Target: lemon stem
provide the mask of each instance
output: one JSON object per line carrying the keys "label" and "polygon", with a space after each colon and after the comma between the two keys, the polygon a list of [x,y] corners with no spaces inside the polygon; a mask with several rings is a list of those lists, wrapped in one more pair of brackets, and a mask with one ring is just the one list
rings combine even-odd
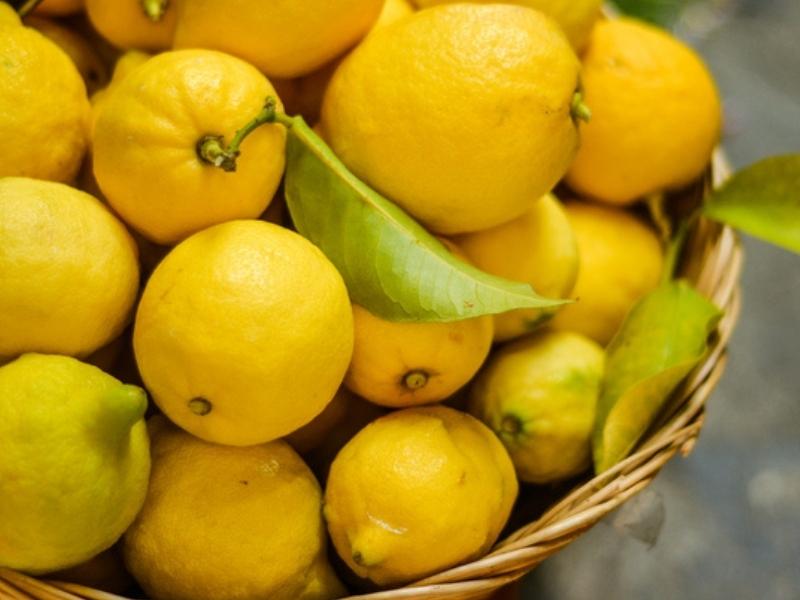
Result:
{"label": "lemon stem", "polygon": [[140,0],[142,8],[147,18],[154,23],[160,22],[163,18],[168,7],[168,0]]}
{"label": "lemon stem", "polygon": [[279,123],[288,128],[292,126],[293,122],[292,118],[282,113],[277,112],[277,102],[274,96],[268,96],[260,112],[250,121],[235,133],[233,138],[229,144],[225,145],[223,135],[206,135],[197,142],[197,153],[201,160],[207,163],[220,168],[227,172],[236,172],[236,161],[240,153],[240,147],[245,138],[260,126],[270,123]]}
{"label": "lemon stem", "polygon": [[429,377],[426,372],[419,370],[413,370],[404,375],[403,380],[403,384],[407,389],[414,390],[420,389],[427,385]]}
{"label": "lemon stem", "polygon": [[591,120],[592,113],[589,107],[584,102],[582,91],[577,91],[573,96],[570,110],[573,120],[577,121],[579,120],[587,123]]}

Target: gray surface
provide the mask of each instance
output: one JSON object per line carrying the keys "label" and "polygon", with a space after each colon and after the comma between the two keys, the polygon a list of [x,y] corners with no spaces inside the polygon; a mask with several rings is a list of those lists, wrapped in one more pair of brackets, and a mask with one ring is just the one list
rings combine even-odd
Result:
{"label": "gray surface", "polygon": [[[728,370],[709,407],[707,423],[695,452],[686,460],[675,460],[665,468],[638,505],[657,516],[662,507],[666,520],[653,548],[624,533],[621,521],[630,520],[634,507],[603,522],[556,557],[550,559],[523,582],[524,599],[590,600],[595,599],[639,600],[685,598],[691,600],[800,600],[800,258],[747,239],[743,314],[732,344]],[[693,26],[685,26],[679,31],[693,39],[710,64],[726,98],[728,155],[740,167],[767,155],[800,150],[800,0],[750,0],[712,30],[698,36],[697,21],[709,23],[697,14]]]}

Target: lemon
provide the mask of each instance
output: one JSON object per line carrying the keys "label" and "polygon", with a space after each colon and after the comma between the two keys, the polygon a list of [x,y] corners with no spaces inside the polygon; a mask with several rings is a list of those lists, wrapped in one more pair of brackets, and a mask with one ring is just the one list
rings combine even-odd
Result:
{"label": "lemon", "polygon": [[407,0],[385,0],[381,11],[373,27],[373,29],[387,25],[390,25],[412,14],[415,10],[414,6]]}
{"label": "lemon", "polygon": [[[541,11],[555,20],[562,28],[572,44],[576,49],[580,49],[584,46],[595,23],[600,15],[602,0],[506,0],[506,3],[529,7]],[[457,2],[461,0],[413,0],[420,9],[440,4]],[[471,0],[475,2],[482,3],[496,2],[498,0]]]}
{"label": "lemon", "polygon": [[343,379],[352,352],[353,336],[352,311],[345,286],[337,270],[315,246],[294,232],[263,221],[235,221],[204,230],[178,245],[157,267],[145,287],[136,317],[133,340],[137,363],[144,381],[162,411],[179,426],[203,439],[218,443],[245,445],[261,443],[287,435],[314,419],[330,402]]}
{"label": "lemon", "polygon": [[137,67],[143,64],[153,56],[151,54],[135,50],[129,50],[121,55],[115,63],[109,83],[105,88],[99,90],[92,95],[90,99],[91,104],[90,127],[90,139],[93,137],[96,121],[112,91],[116,89],[121,81],[122,81]]}
{"label": "lemon", "polygon": [[470,412],[480,419],[496,433],[507,449],[522,481],[541,484],[559,481],[581,473],[591,465],[591,439],[599,392],[604,369],[604,351],[597,343],[575,333],[545,331],[522,339],[504,347],[494,354],[471,388]]}
{"label": "lemon", "polygon": [[550,323],[557,329],[579,332],[604,345],[608,343],[621,325],[627,313],[640,298],[657,286],[663,268],[663,252],[656,232],[637,218],[621,209],[576,202],[566,203],[567,213],[578,243],[580,262],[578,277],[573,294],[577,301],[562,308]]}
{"label": "lemon", "polygon": [[137,49],[155,51],[171,48],[175,30],[177,13],[176,2],[165,0],[117,0],[112,2],[108,0],[85,0],[87,14],[94,28],[113,45],[125,49]]}
{"label": "lemon", "polygon": [[89,105],[84,84],[78,71],[68,56],[54,43],[35,30],[23,26],[11,7],[0,2],[0,54],[2,61],[0,77],[0,137],[4,144],[3,156],[0,162],[0,176],[23,176],[65,182],[71,181],[77,173],[87,146],[87,126],[89,115]]}
{"label": "lemon", "polygon": [[712,76],[694,51],[661,29],[629,19],[600,22],[594,31],[584,59],[583,81],[587,102],[592,108],[592,119],[583,132],[581,148],[568,174],[568,184],[582,194],[615,204],[627,204],[645,195],[687,184],[703,172],[719,139],[721,127],[721,103]]}
{"label": "lemon", "polygon": [[[301,114],[308,123],[315,124],[319,121],[324,95],[331,79],[344,57],[340,56],[309,74],[294,80],[295,84],[296,102],[290,107],[292,111]],[[389,25],[413,13],[415,9],[405,0],[386,0],[380,15],[370,31]]]}
{"label": "lemon", "polygon": [[579,62],[564,36],[550,19],[531,9],[506,5],[455,4],[420,11],[388,27],[377,29],[342,62],[328,87],[322,109],[322,129],[333,150],[355,174],[402,207],[436,233],[451,234],[485,229],[520,216],[541,196],[550,190],[566,171],[578,146],[578,129],[573,108],[581,105],[577,100]]}
{"label": "lemon", "polygon": [[389,322],[376,316],[357,304],[353,309],[355,337],[353,355],[344,383],[351,391],[377,404],[392,407],[404,407],[435,402],[445,399],[467,383],[478,370],[488,354],[492,343],[493,331],[492,318],[488,316],[446,323]]}
{"label": "lemon", "polygon": [[203,442],[177,429],[160,416],[148,422],[152,437],[153,468],[147,500],[140,514],[125,536],[123,549],[126,565],[149,597],[176,600],[250,600],[256,598],[275,600],[324,600],[339,597],[344,590],[326,561],[324,527],[321,516],[321,491],[310,470],[290,447],[281,441],[245,448],[228,447]]}
{"label": "lemon", "polygon": [[143,417],[147,404],[146,395],[141,388],[123,384],[98,369],[69,357],[34,354],[27,354],[0,368],[0,566],[35,573],[53,571],[82,563],[112,545],[131,523],[144,502],[150,465],[147,434]]}
{"label": "lemon", "polygon": [[125,221],[152,241],[161,244],[173,244],[195,232],[215,224],[239,218],[256,218],[265,210],[276,190],[283,172],[284,162],[285,128],[276,124],[263,125],[247,137],[241,146],[241,154],[232,165],[220,169],[203,149],[227,146],[237,131],[260,112],[267,97],[277,95],[271,83],[253,67],[234,57],[208,50],[186,50],[163,53],[146,61],[123,78],[105,100],[96,117],[93,135],[94,172],[104,196]]}
{"label": "lemon", "polygon": [[212,48],[238,56],[253,64],[269,76],[288,78],[306,74],[328,62],[349,48],[366,34],[379,15],[384,0],[340,0],[333,2],[326,0],[281,0],[265,3],[260,0],[231,0],[221,3],[216,0],[182,0],[179,6],[179,21],[175,36],[175,48]]}
{"label": "lemon", "polygon": [[[578,270],[578,253],[576,241],[564,209],[553,195],[545,195],[521,216],[507,223],[482,231],[460,236],[455,240],[474,264],[482,270],[505,278],[530,284],[537,293],[548,298],[567,298],[574,287]],[[517,337],[538,327],[554,314],[554,310],[536,309],[522,309],[494,316],[495,341],[503,341]]]}
{"label": "lemon", "polygon": [[73,29],[65,26],[56,20],[37,17],[28,17],[24,20],[26,25],[38,31],[57,45],[68,55],[78,70],[90,95],[107,83],[108,75],[107,67],[99,53],[89,42],[86,38]]}
{"label": "lemon", "polygon": [[346,444],[333,462],[325,491],[324,513],[333,542],[339,555],[356,574],[382,585],[395,585],[418,579],[481,555],[491,547],[508,519],[518,491],[513,465],[502,445],[489,429],[469,415],[444,407],[424,407],[394,412],[371,423]]}
{"label": "lemon", "polygon": [[22,178],[0,178],[0,333],[0,360],[31,351],[85,356],[117,337],[128,321],[138,291],[139,275],[135,244],[121,223],[97,200],[91,196],[62,184]]}
{"label": "lemon", "polygon": [[35,12],[37,14],[57,16],[62,16],[78,12],[84,7],[84,0],[42,0],[36,7]]}

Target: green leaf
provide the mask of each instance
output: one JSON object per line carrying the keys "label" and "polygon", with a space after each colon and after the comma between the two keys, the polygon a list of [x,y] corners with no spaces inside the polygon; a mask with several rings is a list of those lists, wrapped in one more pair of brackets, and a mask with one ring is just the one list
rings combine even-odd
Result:
{"label": "green leaf", "polygon": [[628,15],[636,17],[666,28],[671,28],[677,20],[682,10],[689,2],[689,0],[614,0],[613,4],[617,6],[620,11]]}
{"label": "green leaf", "polygon": [[753,236],[800,254],[800,154],[768,158],[737,173],[709,198],[704,206],[704,214],[714,220],[725,223]]}
{"label": "green leaf", "polygon": [[607,350],[607,369],[599,401],[593,440],[593,452],[596,472],[600,473],[610,468],[627,456],[658,415],[672,391],[701,360],[706,355],[708,338],[721,316],[719,309],[684,281],[673,281],[664,284],[638,302],[631,311]]}
{"label": "green leaf", "polygon": [[300,117],[294,117],[288,125],[285,191],[289,210],[297,230],[321,248],[343,276],[353,301],[382,318],[395,321],[452,321],[521,308],[542,308],[563,304],[564,300],[550,300],[537,296],[529,285],[506,280],[484,273],[459,259],[400,208],[374,191],[352,174]]}

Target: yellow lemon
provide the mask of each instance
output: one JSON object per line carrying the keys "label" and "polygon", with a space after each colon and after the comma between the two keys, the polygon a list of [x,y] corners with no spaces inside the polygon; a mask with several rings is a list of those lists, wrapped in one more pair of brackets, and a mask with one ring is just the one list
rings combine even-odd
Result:
{"label": "yellow lemon", "polygon": [[413,13],[415,10],[414,6],[407,0],[385,0],[381,11],[373,28],[390,25]]}
{"label": "yellow lemon", "polygon": [[31,351],[85,356],[117,337],[127,323],[138,291],[139,277],[136,246],[123,226],[96,198],[62,184],[22,178],[0,178],[0,328],[0,357],[11,357]]}
{"label": "yellow lemon", "polygon": [[35,354],[27,354],[0,368],[0,566],[35,573],[47,572],[80,564],[111,546],[133,521],[145,498],[149,471],[148,439],[143,416],[148,402],[142,388],[123,384],[96,368],[69,357]]}
{"label": "yellow lemon", "polygon": [[275,600],[326,600],[339,597],[344,590],[326,560],[324,527],[321,516],[321,491],[313,475],[297,454],[282,441],[245,448],[237,448],[206,443],[179,430],[158,416],[148,423],[152,436],[152,474],[146,502],[135,522],[125,535],[123,550],[127,566],[149,597],[176,600],[251,600],[259,597]]}
{"label": "yellow lemon", "polygon": [[179,6],[180,15],[175,37],[175,48],[210,48],[227,52],[249,61],[269,76],[285,78],[296,77],[310,72],[328,62],[350,47],[366,34],[379,15],[384,0],[340,0],[333,2],[326,0],[281,0],[265,3],[258,0],[229,0],[223,3],[213,0],[182,0]]}
{"label": "yellow lemon", "polygon": [[641,297],[657,286],[663,267],[663,251],[655,231],[631,214],[619,209],[577,202],[566,203],[567,214],[577,239],[580,258],[578,278],[573,294],[576,301],[558,312],[550,324],[557,329],[579,332],[604,345],[608,343],[616,332],[630,309]]}
{"label": "yellow lemon", "polygon": [[395,585],[421,578],[481,555],[493,545],[509,516],[518,491],[514,468],[503,446],[490,430],[471,416],[446,407],[424,407],[394,412],[371,423],[346,444],[333,462],[325,491],[324,513],[335,548],[342,559],[356,574],[382,585]]}
{"label": "yellow lemon", "polygon": [[591,465],[591,440],[600,386],[604,370],[604,351],[597,343],[575,333],[545,331],[522,339],[504,347],[494,354],[471,388],[470,412],[480,419],[496,433],[507,449],[522,481],[541,484],[559,481],[581,473]]}
{"label": "yellow lemon", "polygon": [[54,16],[62,16],[72,14],[78,12],[84,8],[84,0],[43,0],[35,7],[35,14]]}
{"label": "yellow lemon", "polygon": [[88,93],[92,94],[106,84],[108,80],[108,69],[101,56],[88,40],[73,29],[65,26],[56,20],[37,17],[29,17],[25,19],[25,24],[41,33],[61,48],[69,57],[77,68],[86,86]]}
{"label": "yellow lemon", "polygon": [[[96,121],[112,91],[116,89],[120,82],[124,80],[134,69],[147,61],[153,56],[147,53],[135,50],[129,50],[120,56],[114,65],[112,74],[107,86],[99,90],[92,95],[90,99],[91,103],[90,128],[90,139],[93,138]],[[91,170],[87,173],[93,177]]]}
{"label": "yellow lemon", "polygon": [[254,131],[241,143],[241,157],[234,152],[222,159],[237,131],[262,112],[266,98],[277,94],[270,82],[253,67],[234,57],[209,50],[185,50],[160,54],[136,68],[119,82],[105,100],[96,118],[93,135],[94,172],[104,196],[123,219],[153,242],[171,245],[195,232],[215,224],[239,218],[256,218],[266,209],[278,186],[284,167],[285,128],[276,124],[265,124]]}
{"label": "yellow lemon", "polygon": [[390,322],[375,316],[361,306],[355,305],[353,311],[355,338],[352,360],[344,383],[351,391],[377,404],[393,407],[404,407],[440,401],[451,395],[468,382],[480,367],[490,350],[493,334],[492,318],[489,316],[447,323]]}
{"label": "yellow lemon", "polygon": [[21,176],[65,182],[71,181],[77,173],[87,146],[87,126],[89,115],[89,104],[81,75],[66,53],[54,43],[33,29],[23,26],[11,7],[0,2],[0,52],[3,67],[0,72],[0,137],[4,144],[3,156],[0,162],[0,176]]}
{"label": "yellow lemon", "polygon": [[451,234],[485,229],[520,216],[541,196],[549,191],[566,171],[578,146],[577,114],[584,110],[577,93],[579,62],[565,37],[553,21],[532,9],[507,5],[454,4],[426,9],[370,34],[339,66],[326,93],[322,111],[322,130],[335,152],[356,175],[396,202],[436,233]]}
{"label": "yellow lemon", "polygon": [[568,174],[568,184],[582,194],[615,204],[628,204],[645,195],[687,184],[703,172],[719,139],[721,127],[721,103],[712,76],[694,51],[661,29],[630,19],[602,21],[594,31],[585,56],[582,78],[587,102],[592,110],[592,119],[583,131],[581,148]]}
{"label": "yellow lemon", "polygon": [[[344,57],[341,56],[311,73],[295,80],[296,100],[293,106],[288,108],[292,111],[301,114],[308,123],[315,124],[319,121],[324,95],[332,77]],[[379,17],[370,31],[389,25],[413,13],[415,9],[405,0],[386,0]]]}
{"label": "yellow lemon", "polygon": [[92,24],[99,33],[113,45],[125,49],[136,49],[156,51],[171,48],[176,24],[176,2],[165,0],[85,0],[87,14]]}
{"label": "yellow lemon", "polygon": [[[537,293],[549,298],[567,298],[575,285],[578,269],[578,253],[576,241],[564,209],[557,199],[551,195],[546,195],[537,202],[523,215],[507,223],[482,231],[460,236],[455,240],[474,264],[482,270],[505,278],[530,284]],[[517,337],[538,327],[554,314],[553,310],[533,309],[523,309],[494,316],[495,341],[503,341]]]}
{"label": "yellow lemon", "polygon": [[287,435],[314,419],[332,399],[344,376],[352,351],[353,336],[352,313],[346,288],[337,270],[315,246],[294,232],[263,221],[234,221],[204,230],[178,245],[155,269],[141,298],[134,329],[134,349],[142,378],[162,411],[182,428],[208,441],[236,445],[257,444]]}
{"label": "yellow lemon", "polygon": [[[584,46],[595,23],[600,15],[602,0],[506,0],[506,3],[529,7],[541,11],[555,20],[561,27],[575,48],[580,49]],[[440,4],[457,2],[462,0],[412,0],[420,8],[425,8]],[[496,2],[498,0],[472,0],[473,2],[484,3]]]}

